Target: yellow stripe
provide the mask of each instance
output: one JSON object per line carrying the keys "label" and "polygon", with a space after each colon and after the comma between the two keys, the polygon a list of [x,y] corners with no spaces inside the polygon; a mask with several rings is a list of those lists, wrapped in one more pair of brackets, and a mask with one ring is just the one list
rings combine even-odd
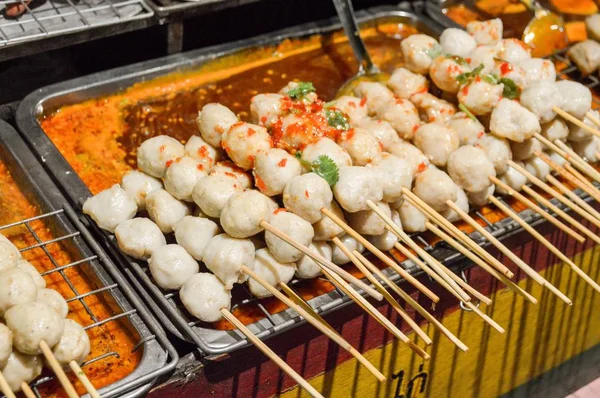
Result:
{"label": "yellow stripe", "polygon": [[[428,350],[432,356],[432,360],[424,363],[404,345],[396,341],[365,353],[366,357],[389,378],[386,382],[380,384],[353,359],[324,374],[318,375],[309,382],[326,397],[395,397],[398,392],[403,398],[426,397],[493,397],[507,392],[592,347],[600,342],[600,319],[597,315],[600,310],[600,296],[565,266],[558,264],[548,268],[541,274],[573,299],[573,306],[568,307],[546,290],[528,280],[521,281],[520,285],[540,300],[537,306],[529,304],[506,288],[495,291],[491,308],[482,308],[506,329],[506,334],[501,335],[488,327],[476,315],[459,310],[450,314],[443,319],[443,323],[469,347],[468,353],[462,353],[429,325],[425,330],[435,342]],[[595,280],[599,279],[598,264],[600,249],[596,247],[578,255],[573,259]],[[296,387],[282,394],[282,397],[309,397]]]}

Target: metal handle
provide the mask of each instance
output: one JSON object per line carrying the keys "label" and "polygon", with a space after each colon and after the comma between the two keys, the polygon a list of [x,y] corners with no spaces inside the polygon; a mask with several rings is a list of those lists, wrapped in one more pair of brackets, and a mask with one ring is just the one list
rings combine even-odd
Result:
{"label": "metal handle", "polygon": [[374,74],[379,73],[379,69],[373,63],[360,36],[360,31],[357,24],[351,0],[333,0],[337,13],[340,19],[345,32],[348,38],[353,51],[359,63],[359,74],[367,73],[368,74]]}

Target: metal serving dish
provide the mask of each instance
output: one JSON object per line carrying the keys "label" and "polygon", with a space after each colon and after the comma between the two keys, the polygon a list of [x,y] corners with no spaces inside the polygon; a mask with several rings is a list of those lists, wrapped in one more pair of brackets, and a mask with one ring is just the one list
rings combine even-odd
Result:
{"label": "metal serving dish", "polygon": [[[95,322],[90,325],[85,325],[87,330],[114,321],[119,320],[136,339],[135,350],[142,350],[141,359],[135,370],[124,378],[99,390],[102,397],[137,397],[147,392],[160,376],[173,370],[178,360],[178,355],[158,323],[149,312],[148,308],[142,303],[128,283],[78,219],[77,213],[66,202],[59,190],[15,130],[4,121],[0,121],[0,159],[7,167],[20,189],[31,203],[37,206],[41,214],[33,219],[43,219],[46,227],[50,229],[54,242],[58,241],[74,261],[69,264],[58,264],[46,246],[52,242],[39,239],[33,228],[29,230],[38,243],[22,250],[22,252],[39,246],[56,268],[43,273],[60,272],[63,278],[61,282],[70,283],[69,277],[59,269],[77,268],[80,273],[92,282],[96,290],[73,292],[77,295],[66,299],[73,301],[78,300],[86,309]],[[92,309],[85,304],[85,298],[95,295],[110,304],[112,312],[108,318],[97,319]],[[8,227],[22,225],[30,229],[33,218],[0,227],[0,231]],[[87,362],[101,361],[105,355],[115,355],[115,352],[108,352]],[[35,389],[51,379],[46,377],[36,381]]]}
{"label": "metal serving dish", "polygon": [[[242,41],[176,55],[104,72],[46,87],[34,92],[24,99],[17,112],[17,123],[24,136],[75,207],[79,209],[86,198],[90,197],[90,191],[59,152],[39,125],[37,118],[46,109],[52,109],[115,93],[136,83],[175,72],[199,67],[208,61],[246,49],[276,44],[285,39],[306,37],[318,34],[327,34],[340,29],[339,23],[334,19],[300,26]],[[195,344],[207,354],[214,355],[233,351],[247,344],[247,340],[236,332],[215,330],[208,325],[196,323],[177,301],[177,294],[162,292],[152,281],[145,268],[120,253],[111,236],[100,231],[93,225],[89,226],[97,231],[97,236],[118,260],[125,271],[134,274],[152,296],[157,306],[155,312],[168,329],[176,335]],[[441,31],[437,24],[423,16],[389,7],[380,7],[357,13],[361,22],[376,21],[381,18],[395,17],[413,25],[422,32],[437,36]],[[282,332],[304,321],[289,309],[272,315],[262,307],[266,317],[250,325],[250,329],[262,339]],[[320,313],[332,311],[350,303],[349,298],[335,291],[310,299],[310,304]],[[434,247],[426,246],[434,256],[457,268],[461,255],[441,244]],[[493,225],[489,223],[493,235],[505,237],[520,230],[518,224],[508,218]],[[529,223],[537,222],[540,217],[532,217],[532,212],[527,210],[520,215]],[[412,262],[406,261],[402,265],[414,274],[420,273]],[[400,278],[396,273],[386,270],[391,279],[399,282]],[[483,245],[487,243],[477,234],[472,234],[473,238]],[[84,216],[80,215],[83,222],[90,224]],[[253,300],[249,298],[242,306]]]}

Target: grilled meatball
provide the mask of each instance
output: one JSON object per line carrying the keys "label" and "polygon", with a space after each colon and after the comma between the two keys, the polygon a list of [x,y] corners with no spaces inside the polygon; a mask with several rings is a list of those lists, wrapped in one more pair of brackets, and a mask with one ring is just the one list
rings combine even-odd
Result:
{"label": "grilled meatball", "polygon": [[404,140],[400,140],[391,145],[389,152],[399,158],[407,161],[410,165],[414,176],[419,172],[425,170],[429,165],[429,159],[425,156],[422,151],[410,143]]}
{"label": "grilled meatball", "polygon": [[508,161],[513,159],[509,141],[505,139],[497,137],[491,134],[485,134],[475,142],[475,146],[484,150],[494,165],[497,175],[503,174],[506,170],[508,166]]}
{"label": "grilled meatball", "polygon": [[[315,223],[322,219],[321,209],[327,207],[333,199],[333,194],[329,185],[325,180],[314,173],[308,173],[295,177],[289,181],[284,190],[283,195],[283,202],[286,209],[306,220],[311,223]],[[339,170],[344,170],[344,167]]]}
{"label": "grilled meatball", "polygon": [[417,108],[423,119],[430,123],[436,122],[442,124],[447,122],[457,111],[456,107],[452,104],[429,93],[425,92],[416,94],[411,97],[411,100]]}
{"label": "grilled meatball", "polygon": [[[567,123],[569,129],[568,140],[574,142],[588,141],[594,136],[584,129],[578,126],[571,122]],[[584,116],[583,121],[586,125],[596,128],[596,126],[591,120]],[[594,117],[599,118],[600,114],[597,110],[591,110],[588,112],[594,116]]]}
{"label": "grilled meatball", "polygon": [[401,41],[401,49],[406,68],[415,73],[426,75],[429,71],[431,65],[434,52],[441,52],[441,47],[437,41],[433,38],[424,34],[413,34]]}
{"label": "grilled meatball", "polygon": [[[378,249],[382,251],[387,251],[391,250],[398,241],[398,237],[392,232],[386,229],[381,235],[375,235],[367,236],[368,241],[372,244]],[[393,222],[401,228],[402,226],[399,214],[397,210],[391,210],[391,218]]]}
{"label": "grilled meatball", "polygon": [[7,363],[10,355],[12,351],[12,333],[8,327],[2,323],[0,323],[0,371]]}
{"label": "grilled meatball", "polygon": [[580,156],[584,158],[589,162],[595,162],[599,160],[596,154],[600,151],[600,138],[594,136],[587,141],[573,142],[572,145],[572,149]]}
{"label": "grilled meatball", "polygon": [[414,94],[428,91],[429,83],[426,77],[422,75],[414,73],[403,67],[394,70],[387,84],[397,97],[404,99],[408,99]]}
{"label": "grilled meatball", "polygon": [[554,83],[556,79],[556,73],[554,65],[552,61],[540,58],[532,58],[519,62],[519,67],[525,72],[525,88],[528,88],[541,82]]}
{"label": "grilled meatball", "polygon": [[489,203],[489,198],[494,193],[495,189],[495,185],[491,184],[485,189],[481,191],[477,192],[467,192],[468,201],[472,204],[476,206],[483,206]]}
{"label": "grilled meatball", "polygon": [[190,137],[185,145],[185,156],[196,160],[199,164],[199,169],[207,173],[217,162],[219,162],[223,154],[220,146],[216,148],[208,143],[200,136],[196,135]]}
{"label": "grilled meatball", "polygon": [[352,160],[352,164],[356,166],[364,166],[377,161],[381,153],[381,148],[377,139],[361,128],[356,128],[344,132],[339,136],[338,143],[350,156]]}
{"label": "grilled meatball", "polygon": [[11,331],[13,335],[13,344],[16,349],[23,353],[30,355],[38,355],[42,353],[40,342],[45,341],[50,348],[57,344],[63,334],[64,326],[64,320],[54,309],[47,304],[38,302],[31,302],[23,304],[17,304],[6,311],[4,315],[6,321],[6,325]]}
{"label": "grilled meatball", "polygon": [[428,220],[426,216],[417,208],[415,207],[406,200],[402,200],[397,208],[400,218],[403,229],[407,232],[423,232],[427,230],[425,224]]}
{"label": "grilled meatball", "polygon": [[476,78],[468,84],[462,86],[458,93],[458,101],[466,107],[469,111],[475,115],[485,115],[489,114],[501,99],[504,87],[504,84],[492,84],[482,79]]}
{"label": "grilled meatball", "polygon": [[149,219],[145,218],[133,218],[135,219],[123,221],[115,230],[115,235],[120,249],[126,254],[136,259],[147,260],[155,250],[165,245],[166,240],[160,228],[153,222]]}
{"label": "grilled meatball", "polygon": [[145,198],[152,191],[163,188],[162,182],[156,178],[136,170],[131,170],[124,175],[121,181],[121,186],[128,196],[134,200],[137,206],[138,210],[145,210]]}
{"label": "grilled meatball", "polygon": [[539,119],[540,123],[545,123],[549,122],[555,118],[556,114],[553,109],[555,107],[560,107],[562,103],[562,97],[555,83],[543,81],[534,84],[522,92],[520,99],[520,104],[529,110]]}
{"label": "grilled meatball", "polygon": [[193,275],[199,272],[199,266],[197,262],[182,246],[175,244],[171,244],[160,247],[154,252],[148,261],[149,269],[153,278],[158,286],[166,290],[176,289],[180,289],[185,282]]}
{"label": "grilled meatball", "polygon": [[150,218],[161,230],[165,234],[173,232],[173,226],[184,217],[191,214],[189,206],[185,203],[176,199],[166,191],[161,189],[152,192],[147,196],[146,201],[147,210]]}
{"label": "grilled meatball", "polygon": [[355,94],[363,99],[366,103],[369,115],[373,115],[379,112],[379,110],[394,100],[394,95],[387,87],[380,83],[372,82],[359,82],[354,89]]}
{"label": "grilled meatball", "polygon": [[566,121],[560,117],[556,117],[556,118],[549,122],[541,125],[541,135],[551,141],[559,140],[564,141],[566,140],[569,134],[569,128]]}
{"label": "grilled meatball", "polygon": [[[469,200],[467,194],[462,188],[457,185],[457,198],[455,203],[459,208],[467,213],[469,212]],[[460,220],[459,216],[453,209],[449,209],[441,214],[441,215],[449,221],[454,222]]]}
{"label": "grilled meatball", "polygon": [[498,46],[498,58],[504,61],[516,64],[531,58],[531,48],[526,44],[520,40],[513,38],[507,39],[502,39]]}
{"label": "grilled meatball", "polygon": [[205,322],[214,322],[218,321],[222,318],[221,309],[231,310],[231,294],[230,290],[225,288],[225,286],[214,274],[208,273],[197,273],[189,278],[184,284],[179,292],[179,296],[186,309],[195,317]]}
{"label": "grilled meatball", "polygon": [[494,46],[478,45],[466,58],[470,65],[473,69],[482,65],[484,65],[480,73],[486,74],[490,73],[494,70],[496,63],[495,59],[497,58],[497,50]]}
{"label": "grilled meatball", "polygon": [[[269,216],[268,221],[273,227],[289,236],[297,242],[305,246],[309,246],[313,239],[314,235],[314,231],[312,225],[307,221],[292,213],[287,212],[283,209],[278,209]],[[292,263],[302,259],[303,253],[269,231],[265,231],[265,240],[268,248],[277,261],[284,263]]]}
{"label": "grilled meatball", "polygon": [[498,104],[491,114],[490,129],[493,134],[500,137],[506,138],[512,141],[521,142],[532,137],[534,133],[539,133],[541,129],[538,119],[534,114],[515,101],[504,98]]}
{"label": "grilled meatball", "polygon": [[29,303],[36,301],[38,288],[32,277],[27,273],[21,270],[17,267],[14,267],[0,272],[0,317],[3,317],[6,311],[15,305]]}
{"label": "grilled meatball", "polygon": [[221,213],[220,222],[223,229],[226,233],[235,238],[246,238],[260,233],[263,229],[261,222],[269,217],[272,210],[269,198],[263,194],[255,190],[248,190],[243,192],[233,194],[228,200]]}
{"label": "grilled meatball", "polygon": [[[321,268],[311,257],[304,255],[301,259],[297,261],[296,266],[295,277],[302,279],[309,279],[314,278],[322,274]],[[324,242],[314,242],[309,245],[310,251],[330,261],[332,260],[332,250],[328,243]]]}
{"label": "grilled meatball", "polygon": [[219,162],[210,170],[209,175],[214,176],[220,176],[235,179],[238,184],[243,190],[253,188],[253,183],[252,178],[249,173],[236,166],[233,162],[229,161],[225,161],[223,162]]}
{"label": "grilled meatball", "polygon": [[86,358],[90,353],[91,349],[89,338],[85,330],[81,325],[74,321],[69,319],[64,319],[64,331],[58,343],[54,346],[52,350],[55,357],[61,365],[68,365],[72,360],[79,364],[83,363]]}
{"label": "grilled meatball", "polygon": [[[567,163],[567,160],[555,152],[550,152],[549,155],[550,159],[555,163],[562,167]],[[594,161],[598,160],[597,158],[596,160],[592,160]],[[596,158],[595,156],[594,154],[594,158]]]}
{"label": "grilled meatball", "polygon": [[337,144],[331,139],[324,136],[317,141],[306,146],[302,152],[301,159],[306,162],[311,163],[317,161],[320,156],[325,155],[331,158],[337,166],[338,168],[352,165],[352,160],[347,151]]}
{"label": "grilled meatball", "polygon": [[459,83],[457,79],[458,76],[464,73],[470,72],[471,70],[470,66],[462,58],[448,57],[444,55],[441,55],[434,59],[429,71],[429,75],[430,77],[437,87],[444,91],[453,94],[457,94],[459,87]]}
{"label": "grilled meatball", "polygon": [[600,14],[589,15],[585,20],[585,22],[587,30],[588,37],[592,39],[597,41],[600,40]]}
{"label": "grilled meatball", "polygon": [[383,152],[381,158],[373,165],[372,170],[376,172],[383,189],[383,201],[390,203],[400,199],[402,195],[402,188],[405,187],[409,189],[411,188],[413,176],[412,168],[411,164],[407,161],[391,154]]}
{"label": "grilled meatball", "polygon": [[[365,250],[364,246],[359,242],[355,239],[349,235],[344,235],[339,238],[343,245],[351,252],[355,250],[361,253]],[[346,256],[342,250],[335,245],[331,243],[332,253],[332,262],[337,265],[341,265],[349,263],[351,260]]]}
{"label": "grilled meatball", "polygon": [[541,180],[545,180],[547,176],[552,170],[548,164],[538,157],[534,157],[524,162],[526,170]]}
{"label": "grilled meatball", "polygon": [[477,44],[474,38],[462,29],[452,28],[447,28],[442,33],[440,37],[440,44],[445,54],[454,55],[462,57],[466,57],[476,48]]}
{"label": "grilled meatball", "polygon": [[477,119],[473,120],[463,112],[459,112],[452,116],[446,125],[458,133],[460,145],[473,145],[477,140],[485,135],[485,128]]}
{"label": "grilled meatball", "polygon": [[135,201],[117,184],[87,199],[83,206],[83,212],[88,215],[96,222],[99,227],[112,233],[121,222],[134,217],[138,209]]}
{"label": "grilled meatball", "polygon": [[222,145],[225,150],[234,163],[239,167],[245,170],[251,170],[254,166],[254,161],[257,154],[262,151],[266,151],[273,147],[272,139],[265,127],[242,122],[240,122],[233,125],[222,137]]}
{"label": "grilled meatball", "polygon": [[600,65],[600,44],[593,40],[586,40],[572,45],[567,53],[572,62],[576,64],[583,76],[588,75],[596,71]]}
{"label": "grilled meatball", "polygon": [[496,65],[492,73],[500,78],[504,78],[512,80],[518,88],[523,89],[528,85],[527,75],[524,69],[517,65],[509,62],[500,62],[496,64]]}
{"label": "grilled meatball", "polygon": [[66,301],[60,293],[53,289],[43,288],[39,288],[37,294],[37,302],[40,302],[46,304],[51,308],[57,312],[61,318],[66,318],[69,310],[68,305]]}
{"label": "grilled meatball", "polygon": [[383,188],[380,183],[375,172],[368,168],[354,166],[341,168],[339,171],[339,180],[333,189],[333,193],[337,201],[344,210],[351,213],[369,209],[367,205],[367,201],[379,202],[383,197]]}
{"label": "grilled meatball", "polygon": [[[347,218],[348,224],[357,232],[364,235],[380,235],[384,233],[386,224],[384,220],[374,211],[369,208],[368,210],[364,210],[352,213],[348,213]],[[376,204],[380,211],[384,213],[386,216],[391,217],[391,210],[388,204],[384,202],[378,202]]]}
{"label": "grilled meatball", "polygon": [[579,119],[583,119],[585,115],[591,108],[592,97],[590,89],[584,86],[583,84],[567,80],[563,80],[555,83],[563,99],[561,108],[575,117]]}
{"label": "grilled meatball", "polygon": [[30,275],[37,287],[41,289],[46,287],[46,283],[45,279],[41,276],[40,272],[29,262],[22,259],[17,262],[16,268]]}
{"label": "grilled meatball", "polygon": [[199,180],[207,175],[207,173],[199,162],[189,157],[177,158],[170,166],[169,166],[165,175],[164,182],[165,190],[171,194],[175,198],[183,201],[192,202],[192,192],[196,184]]}
{"label": "grilled meatball", "polygon": [[[267,248],[263,248],[256,251],[254,268],[254,272],[264,281],[277,288],[280,283],[287,283],[292,279],[296,270],[296,263],[283,263],[278,261]],[[249,278],[247,283],[250,291],[255,297],[262,298],[273,296],[270,292],[260,284],[252,278]]]}
{"label": "grilled meatball", "polygon": [[[328,217],[324,217],[317,222],[313,224],[314,234],[314,241],[320,241],[329,240],[336,236],[338,236],[343,233],[343,229],[334,222]],[[334,213],[340,219],[345,222],[345,217],[339,205],[333,200],[327,207],[327,209]]]}
{"label": "grilled meatball", "polygon": [[423,125],[416,130],[414,144],[427,156],[431,163],[437,166],[445,166],[451,153],[458,149],[459,145],[459,137],[456,131],[446,126],[435,123],[429,123]]}
{"label": "grilled meatball", "polygon": [[230,197],[236,193],[244,191],[236,178],[218,175],[210,175],[201,179],[196,185],[192,193],[192,197],[194,201],[207,216],[216,218],[220,217],[222,211]]}
{"label": "grilled meatball", "polygon": [[355,124],[355,127],[361,131],[364,131],[376,139],[382,151],[387,151],[392,144],[398,140],[398,136],[395,130],[389,122],[382,120],[375,120],[367,118]]}
{"label": "grilled meatball", "polygon": [[519,160],[523,161],[533,157],[535,152],[542,151],[542,146],[539,140],[535,138],[530,139],[526,140],[521,143],[513,142],[511,144],[512,155],[514,160]]}
{"label": "grilled meatball", "polygon": [[208,219],[204,218],[190,216],[186,216],[179,221],[174,227],[175,236],[177,243],[181,246],[196,260],[201,261],[203,252],[208,241],[219,233],[219,226],[214,222]]}
{"label": "grilled meatball", "polygon": [[438,211],[444,211],[448,209],[446,202],[449,200],[455,202],[457,197],[456,192],[456,185],[448,174],[438,169],[431,167],[417,175],[414,185],[413,192],[421,199],[435,210]]}
{"label": "grilled meatball", "polygon": [[389,102],[378,111],[377,116],[380,119],[389,122],[392,127],[396,130],[398,137],[407,140],[413,139],[415,129],[417,128],[420,123],[419,115],[417,109],[413,103],[408,100],[400,99],[396,99]]}
{"label": "grilled meatball", "polygon": [[468,145],[459,148],[450,155],[447,168],[450,176],[455,183],[468,192],[478,192],[487,188],[491,183],[490,178],[496,176],[495,168],[493,163],[488,157],[485,151],[473,146]]}
{"label": "grilled meatball", "polygon": [[271,127],[274,122],[284,113],[283,104],[284,96],[280,94],[268,93],[262,93],[264,94],[259,94],[252,97],[250,103],[250,109],[252,122],[261,126],[267,127]]}
{"label": "grilled meatball", "polygon": [[13,392],[17,392],[21,391],[21,382],[29,383],[36,379],[42,372],[43,364],[43,360],[41,356],[34,356],[26,355],[14,350],[8,358],[7,363],[2,369],[2,372],[10,388]]}
{"label": "grilled meatball", "polygon": [[222,135],[228,131],[232,125],[238,122],[237,116],[225,106],[215,103],[209,103],[204,106],[196,119],[199,131],[203,139],[212,146],[217,148],[221,147],[221,143]]}
{"label": "grilled meatball", "polygon": [[482,45],[493,45],[499,42],[503,36],[503,25],[501,19],[498,18],[484,21],[474,21],[467,24],[467,32],[473,36],[477,44]]}
{"label": "grilled meatball", "polygon": [[357,97],[351,96],[342,96],[333,101],[333,107],[339,110],[346,115],[347,115],[351,124],[354,125],[367,118],[368,114],[368,110],[366,102]]}
{"label": "grilled meatball", "polygon": [[151,176],[159,178],[164,177],[169,162],[183,156],[185,151],[184,146],[177,140],[171,137],[165,135],[161,135],[148,139],[141,144],[137,151],[137,163],[139,170]]}
{"label": "grilled meatball", "polygon": [[[500,180],[509,186],[516,191],[520,191],[523,185],[527,184],[527,178],[513,167],[508,166],[506,172],[499,176],[499,181]],[[499,186],[496,186],[496,190],[498,193],[503,195],[509,193]],[[518,165],[524,166],[522,163],[517,161]]]}
{"label": "grilled meatball", "polygon": [[0,241],[0,271],[11,268],[16,266],[19,258],[20,258],[20,253],[10,242]]}
{"label": "grilled meatball", "polygon": [[224,284],[226,289],[231,290],[234,283],[244,283],[248,277],[240,271],[243,265],[253,270],[254,265],[255,249],[253,242],[248,239],[237,239],[225,234],[220,234],[210,239],[205,248],[203,255],[203,261],[208,269],[218,277]]}

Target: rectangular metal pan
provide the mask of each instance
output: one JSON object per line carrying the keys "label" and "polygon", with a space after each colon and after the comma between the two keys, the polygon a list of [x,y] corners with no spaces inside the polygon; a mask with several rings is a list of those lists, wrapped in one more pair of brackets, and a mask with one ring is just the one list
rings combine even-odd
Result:
{"label": "rectangular metal pan", "polygon": [[[45,134],[38,123],[37,118],[44,110],[52,109],[120,91],[136,83],[174,72],[198,67],[207,61],[245,49],[276,44],[287,38],[300,38],[318,34],[327,34],[341,28],[337,20],[327,20],[284,30],[279,32],[225,45],[185,53],[104,72],[43,88],[25,98],[17,111],[17,123],[24,136],[71,201],[78,210],[91,193]],[[246,340],[234,332],[218,331],[196,323],[179,307],[173,294],[166,295],[155,286],[143,267],[122,255],[110,237],[96,229],[97,235],[102,242],[120,262],[124,270],[135,275],[153,297],[157,306],[156,312],[167,328],[175,334],[196,344],[205,353],[214,355],[229,352],[247,344]],[[423,32],[436,36],[442,31],[436,23],[423,16],[389,7],[383,7],[360,12],[359,19],[364,22],[392,16],[401,18]],[[249,326],[259,337],[265,338],[282,332],[303,321],[293,311],[289,310],[272,315],[265,313],[265,318]],[[313,299],[309,303],[320,312],[328,312],[348,304],[351,300],[335,291]],[[489,227],[495,236],[506,236],[520,230],[517,224],[507,219]],[[438,244],[435,248],[427,247],[438,258],[450,265],[455,263],[461,258],[458,254]],[[521,214],[529,223],[537,222],[538,218],[533,218],[529,210]],[[411,272],[417,273],[417,269],[411,261],[402,264]],[[486,243],[477,233],[472,237],[482,244]],[[388,272],[392,279],[399,281],[398,274]]]}
{"label": "rectangular metal pan", "polygon": [[[80,292],[79,296],[100,295],[113,307],[114,311],[110,318],[98,320],[97,324],[102,324],[114,319],[120,319],[131,333],[135,333],[138,339],[135,350],[142,350],[141,361],[133,372],[122,379],[101,389],[100,394],[104,397],[139,397],[149,390],[159,377],[173,370],[178,362],[178,355],[158,323],[108,257],[94,240],[78,219],[76,213],[69,205],[56,186],[15,130],[4,121],[0,121],[0,159],[7,167],[20,189],[31,203],[37,206],[45,223],[52,232],[54,240],[60,240],[64,248],[77,259],[83,259],[69,264],[76,267],[98,287],[96,291]],[[36,387],[48,380],[43,379],[37,382]],[[46,243],[41,241],[40,246],[45,248]],[[63,276],[65,284],[69,279]]]}

